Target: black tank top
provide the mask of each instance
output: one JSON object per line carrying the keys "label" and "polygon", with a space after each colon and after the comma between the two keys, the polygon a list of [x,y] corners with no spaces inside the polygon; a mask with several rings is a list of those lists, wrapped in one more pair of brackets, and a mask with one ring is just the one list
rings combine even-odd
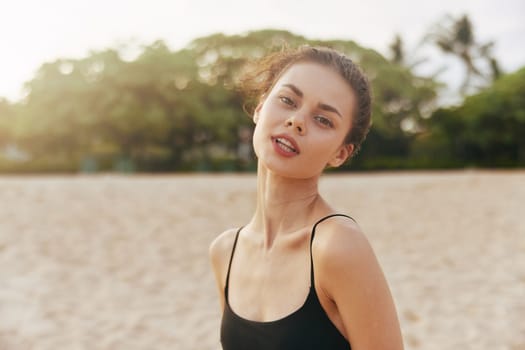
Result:
{"label": "black tank top", "polygon": [[236,314],[230,307],[228,296],[230,270],[239,234],[242,228],[237,231],[229,263],[224,292],[225,298],[225,303],[221,326],[221,343],[224,350],[306,350],[310,349],[321,350],[328,349],[333,350],[350,349],[349,343],[330,320],[321,305],[315,290],[312,251],[312,243],[314,238],[316,226],[321,222],[333,216],[344,216],[354,220],[347,215],[339,214],[333,214],[322,218],[316,222],[312,229],[310,241],[310,274],[311,280],[309,293],[303,305],[296,311],[278,320],[266,322],[248,320]]}

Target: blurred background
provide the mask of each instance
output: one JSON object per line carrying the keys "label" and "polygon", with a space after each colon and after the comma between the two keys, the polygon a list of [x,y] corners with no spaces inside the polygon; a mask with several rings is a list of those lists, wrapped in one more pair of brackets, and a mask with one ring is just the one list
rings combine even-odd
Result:
{"label": "blurred background", "polygon": [[287,45],[325,45],[341,50],[363,66],[372,81],[374,98],[373,128],[359,155],[342,170],[411,169],[484,167],[523,167],[525,162],[525,52],[523,45],[525,4],[521,0],[498,1],[445,1],[429,4],[404,0],[357,3],[333,0],[316,3],[289,1],[250,2],[237,0],[214,1],[93,1],[86,3],[53,0],[48,2],[21,1],[4,6],[0,15],[0,41],[2,45],[0,64],[0,167],[0,173],[89,172],[109,172],[251,171],[255,168],[250,138],[252,123],[242,109],[242,98],[234,86],[244,63]]}
{"label": "blurred background", "polygon": [[256,192],[255,161],[251,145],[252,121],[242,108],[244,100],[235,86],[245,64],[285,45],[326,45],[342,51],[365,68],[374,89],[373,127],[359,154],[350,163],[321,177],[320,191],[334,207],[353,216],[365,232],[380,260],[396,303],[407,350],[478,349],[525,350],[525,185],[525,2],[521,0],[445,0],[437,1],[381,0],[360,1],[247,0],[114,0],[110,1],[18,0],[0,6],[0,350],[219,350],[220,306],[207,255],[210,242],[226,229],[245,225],[254,211]]}

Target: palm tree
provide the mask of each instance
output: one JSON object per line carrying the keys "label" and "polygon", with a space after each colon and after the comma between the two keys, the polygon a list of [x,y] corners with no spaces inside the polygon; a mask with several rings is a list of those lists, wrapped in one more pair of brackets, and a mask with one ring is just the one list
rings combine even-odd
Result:
{"label": "palm tree", "polygon": [[418,66],[428,61],[428,57],[421,57],[418,53],[421,43],[407,53],[404,42],[402,38],[399,34],[396,34],[393,40],[389,46],[390,52],[390,61],[396,64],[398,64],[412,70]]}
{"label": "palm tree", "polygon": [[[443,21],[430,30],[424,40],[434,42],[445,54],[454,55],[460,59],[465,69],[465,76],[460,89],[461,95],[466,95],[473,87],[473,79],[477,77],[481,79],[484,83],[490,82],[499,77],[500,71],[497,61],[492,54],[494,42],[482,43],[476,42],[471,22],[466,14],[456,19],[448,14]],[[488,73],[486,68],[482,70],[479,61],[484,61],[488,66]]]}
{"label": "palm tree", "polygon": [[404,63],[405,59],[405,52],[403,42],[401,37],[398,33],[389,47],[390,48],[391,56],[391,60],[393,63],[400,64]]}

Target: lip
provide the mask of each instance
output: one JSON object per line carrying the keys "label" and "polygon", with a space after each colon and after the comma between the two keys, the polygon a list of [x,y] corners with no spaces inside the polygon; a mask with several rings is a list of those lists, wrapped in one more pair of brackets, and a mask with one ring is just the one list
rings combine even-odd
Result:
{"label": "lip", "polygon": [[[271,137],[272,142],[274,146],[274,147],[279,154],[289,157],[295,156],[301,153],[298,145],[296,141],[290,136],[285,134],[278,134],[280,135],[275,135]],[[288,152],[282,149],[277,143],[276,139],[283,139],[287,141],[291,144],[295,151],[296,152]]]}

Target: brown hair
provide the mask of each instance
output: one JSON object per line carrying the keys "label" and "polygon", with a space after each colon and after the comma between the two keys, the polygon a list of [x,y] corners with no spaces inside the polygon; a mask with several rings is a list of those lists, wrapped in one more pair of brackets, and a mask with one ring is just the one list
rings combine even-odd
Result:
{"label": "brown hair", "polygon": [[245,110],[252,116],[257,103],[268,94],[282,74],[295,63],[307,61],[317,63],[332,68],[341,75],[354,91],[357,102],[350,129],[344,141],[345,144],[354,144],[353,156],[357,153],[371,126],[371,94],[368,80],[360,68],[350,59],[343,54],[333,49],[321,47],[302,46],[296,49],[287,49],[273,53],[248,66],[248,70],[240,80],[239,86],[247,101],[244,106]]}

